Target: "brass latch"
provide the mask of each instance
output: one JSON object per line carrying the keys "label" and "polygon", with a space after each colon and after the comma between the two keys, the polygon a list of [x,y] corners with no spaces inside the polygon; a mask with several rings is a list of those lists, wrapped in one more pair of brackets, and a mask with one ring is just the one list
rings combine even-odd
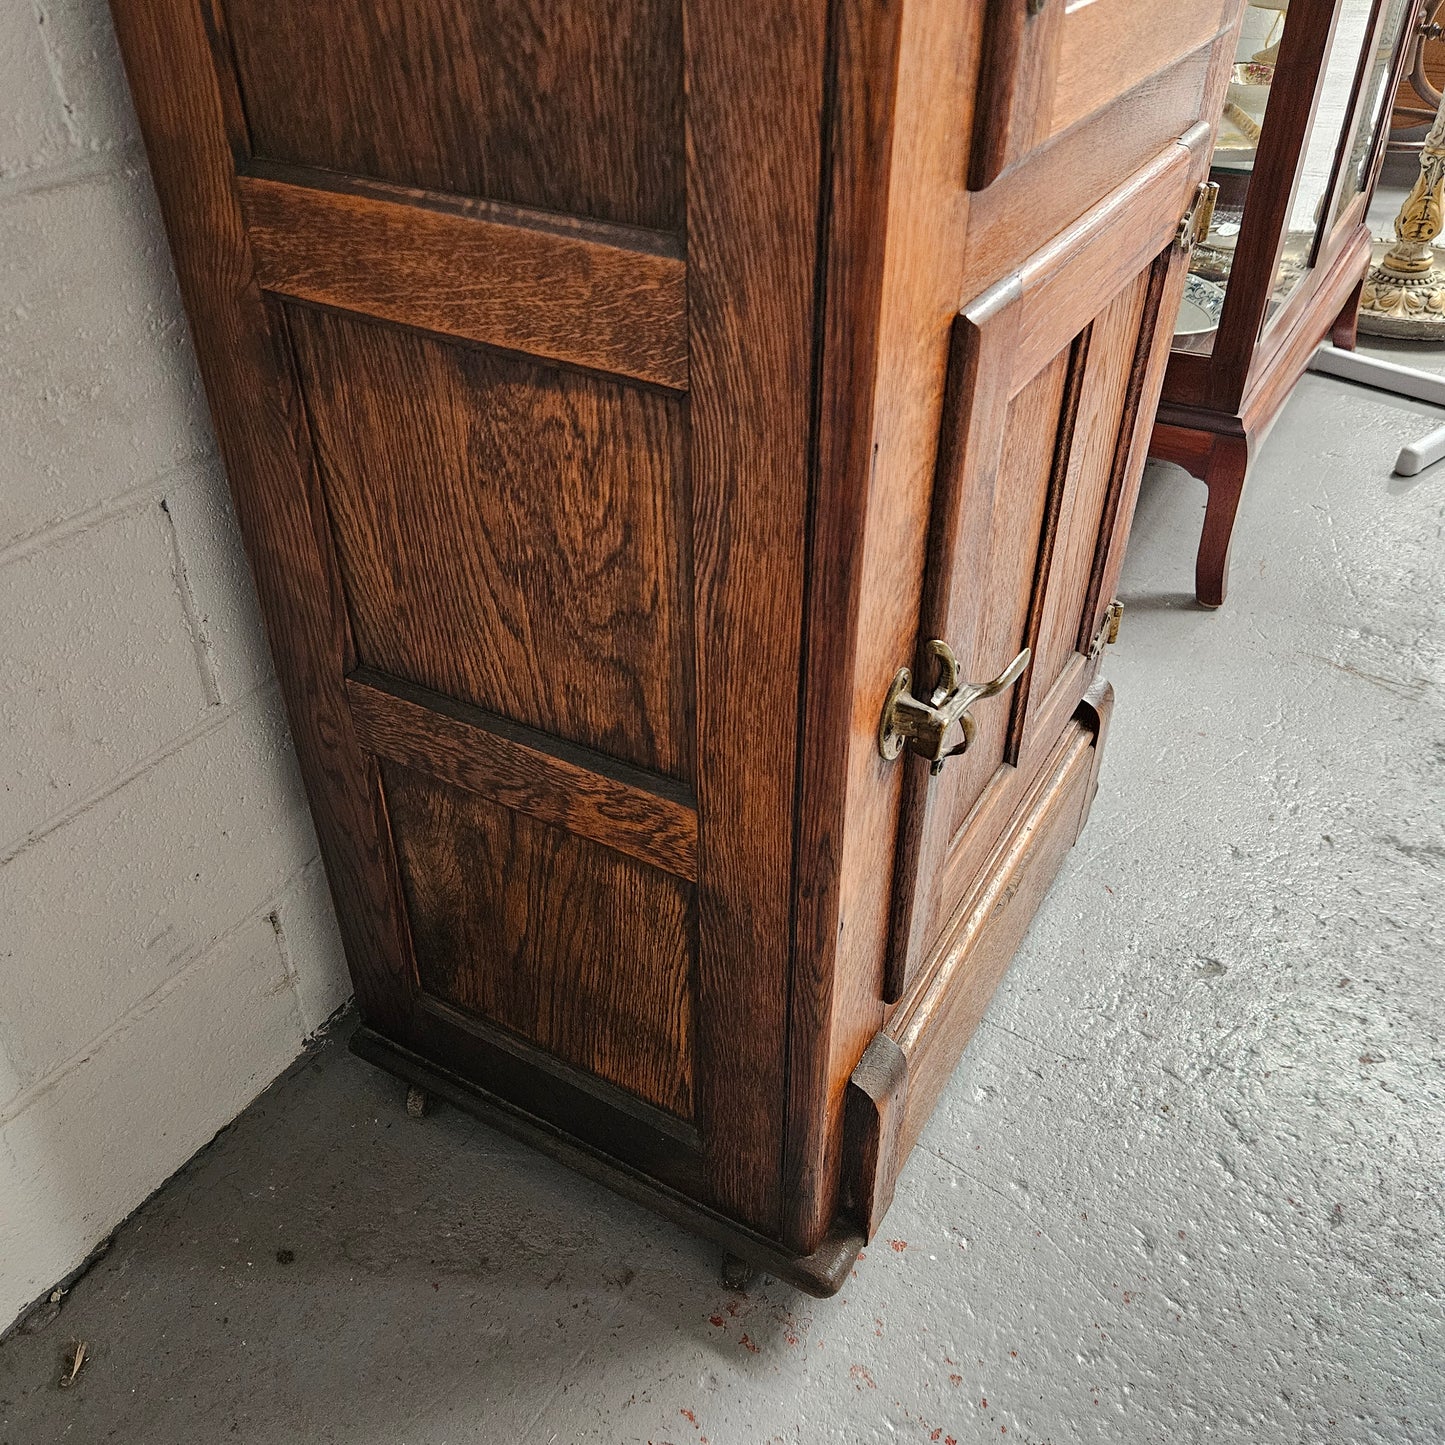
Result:
{"label": "brass latch", "polygon": [[1218,183],[1204,181],[1198,185],[1191,207],[1181,219],[1176,235],[1176,242],[1188,254],[1196,244],[1204,243],[1212,224],[1219,187]]}
{"label": "brass latch", "polygon": [[[1031,660],[1031,650],[1025,647],[997,678],[981,684],[963,682],[957,657],[945,642],[933,638],[924,649],[939,661],[939,682],[925,703],[910,693],[911,674],[908,668],[900,669],[893,680],[882,711],[878,736],[878,751],[885,760],[896,760],[904,746],[930,762],[930,773],[937,775],[948,757],[964,752],[975,737],[975,722],[968,709],[976,702],[1005,690],[1022,675]],[[962,740],[952,748],[945,747],[946,737],[956,722],[962,725]]]}
{"label": "brass latch", "polygon": [[1105,610],[1100,626],[1091,644],[1088,655],[1092,659],[1098,657],[1105,646],[1116,642],[1123,614],[1123,603],[1113,599]]}

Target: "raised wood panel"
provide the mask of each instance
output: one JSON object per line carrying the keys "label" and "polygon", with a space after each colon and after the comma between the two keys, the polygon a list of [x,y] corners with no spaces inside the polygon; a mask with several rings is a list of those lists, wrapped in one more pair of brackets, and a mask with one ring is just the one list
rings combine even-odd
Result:
{"label": "raised wood panel", "polygon": [[1101,522],[1116,462],[1121,421],[1132,421],[1126,413],[1126,400],[1140,345],[1143,307],[1151,286],[1151,272],[1144,272],[1120,294],[1089,328],[1087,363],[1075,426],[1082,441],[1071,452],[1061,494],[1052,552],[1042,586],[1036,626],[1027,638],[1034,654],[1028,690],[1020,695],[1044,701],[1080,643],[1080,619],[1099,542]]}
{"label": "raised wood panel", "polygon": [[410,919],[421,993],[529,1040],[560,1058],[685,1119],[693,1114],[691,961],[695,950],[691,887],[631,858],[395,764],[383,764],[383,781]]}
{"label": "raised wood panel", "polygon": [[278,294],[507,349],[681,389],[687,380],[685,267],[670,237],[597,225],[562,225],[537,214],[287,167],[237,178],[261,286]]}
{"label": "raised wood panel", "polygon": [[1055,80],[1047,134],[1056,135],[1110,105],[1116,97],[1152,76],[1168,72],[1173,64],[1212,39],[1232,18],[1236,8],[1233,0],[1211,5],[1160,4],[1158,0],[1069,0],[1059,32]]}
{"label": "raised wood panel", "polygon": [[225,13],[251,145],[257,156],[427,188],[662,230],[681,231],[684,217],[682,28],[680,0],[286,0],[225,0]]}
{"label": "raised wood panel", "polygon": [[[1137,412],[1155,405],[1140,383],[1152,356],[1161,274],[1171,266],[1172,240],[1199,157],[1180,144],[1166,150],[1099,207],[961,313],[955,324],[939,451],[919,645],[940,637],[957,652],[966,677],[982,681],[999,674],[1026,644],[1034,658],[1010,697],[981,700],[972,710],[977,730],[966,752],[947,760],[936,778],[915,760],[907,759],[885,998],[899,998],[964,890],[985,864],[990,848],[1076,705],[1095,663],[1077,652],[1083,612],[1111,542],[1101,528],[1120,524],[1121,510],[1108,504],[1121,468],[1136,463]],[[933,679],[921,657],[919,672],[931,688]]]}
{"label": "raised wood panel", "polygon": [[[1217,36],[1232,24],[1239,8],[1235,0],[1216,0],[1211,4],[1163,4],[1150,0],[1051,0],[1036,6],[995,0],[987,6],[979,70],[979,91],[969,172],[969,186],[980,191],[1039,149],[1084,122],[1107,111],[1122,111],[1121,97],[1163,81],[1172,86],[1184,79],[1174,73],[1186,58],[1206,54]],[[1122,115],[1110,120],[1116,132],[1124,130]],[[1190,124],[1199,118],[1192,106],[1185,113]]]}
{"label": "raised wood panel", "polygon": [[676,398],[307,308],[291,308],[290,323],[310,413],[360,663],[646,769],[681,778],[691,773],[687,534],[690,522],[681,483],[685,420]]}
{"label": "raised wood panel", "polygon": [[419,769],[534,818],[588,838],[691,882],[696,880],[697,817],[684,786],[629,767],[417,687],[365,671],[347,680],[346,691],[358,735],[365,746],[381,756]]}

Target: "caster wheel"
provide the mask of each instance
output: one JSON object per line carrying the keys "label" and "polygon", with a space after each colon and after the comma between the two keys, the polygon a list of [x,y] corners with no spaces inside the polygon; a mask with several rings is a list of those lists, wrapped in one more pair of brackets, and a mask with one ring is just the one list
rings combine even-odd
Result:
{"label": "caster wheel", "polygon": [[406,1098],[406,1112],[411,1118],[421,1119],[430,1111],[431,1099],[427,1091],[418,1086],[412,1085],[408,1087]]}
{"label": "caster wheel", "polygon": [[722,1266],[722,1283],[729,1290],[744,1291],[756,1276],[756,1269],[752,1264],[734,1255],[724,1254]]}

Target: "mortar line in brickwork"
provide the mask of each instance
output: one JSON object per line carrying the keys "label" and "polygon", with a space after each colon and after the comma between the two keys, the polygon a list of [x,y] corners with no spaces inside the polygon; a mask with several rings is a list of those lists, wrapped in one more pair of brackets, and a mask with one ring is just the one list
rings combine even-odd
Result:
{"label": "mortar line in brickwork", "polygon": [[142,146],[138,141],[119,143],[77,153],[55,163],[40,165],[11,176],[0,178],[0,206],[8,201],[111,176],[133,176],[149,169]]}
{"label": "mortar line in brickwork", "polygon": [[222,703],[222,694],[212,646],[204,625],[203,615],[194,591],[167,496],[163,494],[158,501],[163,516],[171,557],[173,578],[179,597],[182,613],[196,662],[202,689],[208,708],[219,708]]}
{"label": "mortar line in brickwork", "polygon": [[[260,918],[274,918],[284,902],[295,890],[297,883],[318,860],[314,856],[287,877],[284,884],[259,905],[233,924],[211,936],[179,959],[173,972],[94,1037],[0,1107],[0,1129],[14,1121],[76,1068],[84,1064],[114,1037],[143,1018],[158,1007],[219,949]],[[293,994],[298,1024],[304,1036],[306,1028],[296,975],[282,960],[282,973]]]}
{"label": "mortar line in brickwork", "polygon": [[180,485],[187,485],[198,479],[195,475],[200,469],[219,465],[215,453],[209,449],[190,455],[138,485],[80,513],[45,522],[38,527],[16,538],[0,549],[0,569],[93,529],[119,517],[155,504]]}
{"label": "mortar line in brickwork", "polygon": [[47,819],[22,838],[0,849],[0,868],[5,867],[60,828],[150,771],[171,756],[227,723],[236,713],[264,694],[276,694],[277,686],[273,679],[255,686],[232,701],[208,710],[201,721],[173,737],[161,748],[147,755],[121,773],[114,776],[61,812]]}

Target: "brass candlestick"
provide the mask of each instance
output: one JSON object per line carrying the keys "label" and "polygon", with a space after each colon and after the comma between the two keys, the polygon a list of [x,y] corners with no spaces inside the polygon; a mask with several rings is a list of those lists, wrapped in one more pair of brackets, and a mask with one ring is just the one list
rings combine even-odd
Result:
{"label": "brass candlestick", "polygon": [[1433,243],[1442,230],[1442,204],[1445,200],[1445,95],[1421,149],[1419,173],[1394,222],[1395,240],[1379,255],[1369,272],[1362,291],[1358,322],[1360,330],[1370,334],[1445,341],[1445,271],[1438,267]]}

